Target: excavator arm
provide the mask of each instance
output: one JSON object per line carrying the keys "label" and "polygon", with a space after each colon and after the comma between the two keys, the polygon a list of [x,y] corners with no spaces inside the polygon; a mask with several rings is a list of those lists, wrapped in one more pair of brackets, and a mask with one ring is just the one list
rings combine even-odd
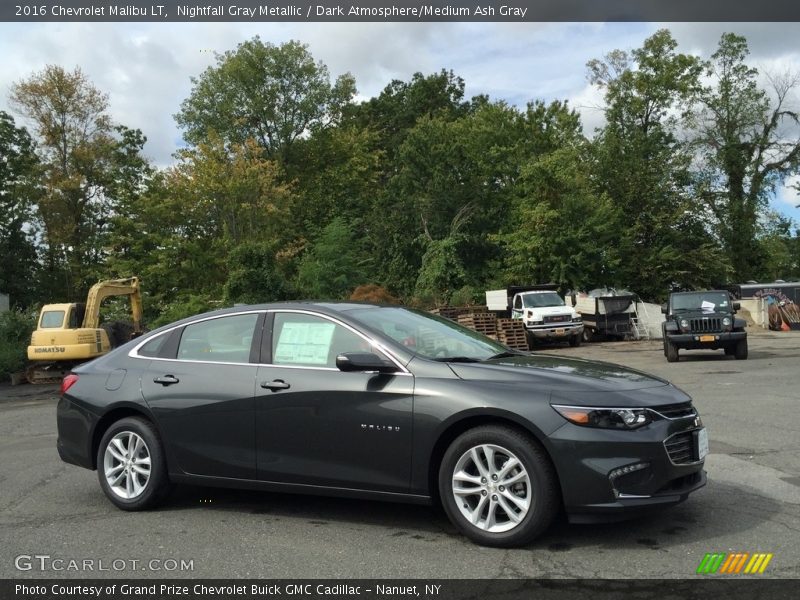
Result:
{"label": "excavator arm", "polygon": [[139,281],[136,277],[122,279],[101,281],[93,285],[88,294],[82,328],[97,329],[99,324],[100,307],[104,299],[114,296],[129,296],[130,300],[134,333],[142,333],[142,301]]}

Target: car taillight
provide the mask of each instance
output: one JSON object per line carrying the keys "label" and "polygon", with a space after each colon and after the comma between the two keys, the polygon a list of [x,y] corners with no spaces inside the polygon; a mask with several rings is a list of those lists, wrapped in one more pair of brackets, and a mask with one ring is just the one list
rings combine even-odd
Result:
{"label": "car taillight", "polygon": [[79,376],[75,374],[69,374],[62,379],[61,388],[60,392],[62,396],[79,380]]}

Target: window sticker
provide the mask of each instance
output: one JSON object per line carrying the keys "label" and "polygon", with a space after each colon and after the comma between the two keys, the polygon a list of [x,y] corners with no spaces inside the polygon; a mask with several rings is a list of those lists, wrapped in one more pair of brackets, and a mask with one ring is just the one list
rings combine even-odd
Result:
{"label": "window sticker", "polygon": [[283,325],[274,355],[274,363],[279,364],[300,364],[327,365],[335,324],[331,323],[285,322]]}

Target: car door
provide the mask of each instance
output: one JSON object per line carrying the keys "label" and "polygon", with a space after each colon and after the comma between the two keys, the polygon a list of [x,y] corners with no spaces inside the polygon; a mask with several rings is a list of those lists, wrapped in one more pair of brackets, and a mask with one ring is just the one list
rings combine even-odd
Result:
{"label": "car door", "polygon": [[170,458],[179,469],[187,474],[255,480],[254,392],[258,368],[256,361],[265,313],[250,312],[212,318],[189,324],[176,333],[180,336],[171,358],[155,357],[142,378],[141,384],[144,397],[157,420]]}
{"label": "car door", "polygon": [[258,370],[256,393],[256,436],[258,476],[261,480],[337,487],[404,492],[408,490],[410,477],[414,377],[406,371],[388,374],[340,371],[335,367],[336,355],[346,352],[380,352],[371,345],[369,338],[331,317],[300,311],[276,311],[268,320],[262,352],[262,364]]}

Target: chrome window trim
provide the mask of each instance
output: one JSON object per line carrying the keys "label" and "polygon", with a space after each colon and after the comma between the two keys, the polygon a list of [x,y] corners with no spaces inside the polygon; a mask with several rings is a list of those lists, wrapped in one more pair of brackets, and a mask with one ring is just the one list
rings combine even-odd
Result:
{"label": "chrome window trim", "polygon": [[145,339],[131,349],[128,353],[128,357],[146,360],[156,360],[172,362],[181,362],[205,364],[217,364],[238,365],[253,366],[255,363],[224,362],[226,361],[204,361],[193,359],[171,359],[139,355],[138,350],[151,341],[160,337],[166,335],[179,328],[194,324],[226,317],[253,314],[261,314],[267,311],[262,310],[248,310],[220,315],[216,315],[203,318],[187,323],[179,325],[175,325],[151,337]]}
{"label": "chrome window trim", "polygon": [[206,321],[229,317],[249,314],[284,313],[295,313],[304,314],[329,320],[351,331],[363,339],[394,363],[401,370],[392,375],[412,375],[395,355],[377,340],[370,337],[338,319],[322,313],[302,309],[283,308],[263,309],[247,310],[202,318],[183,324],[173,326],[157,334],[143,340],[128,352],[129,357],[143,360],[203,364],[212,364],[285,368],[341,372],[335,367],[319,367],[299,365],[286,365],[271,363],[249,363],[214,361],[205,361],[193,359],[166,358],[143,356],[138,353],[140,348],[151,341],[160,337],[166,335],[179,328]]}

